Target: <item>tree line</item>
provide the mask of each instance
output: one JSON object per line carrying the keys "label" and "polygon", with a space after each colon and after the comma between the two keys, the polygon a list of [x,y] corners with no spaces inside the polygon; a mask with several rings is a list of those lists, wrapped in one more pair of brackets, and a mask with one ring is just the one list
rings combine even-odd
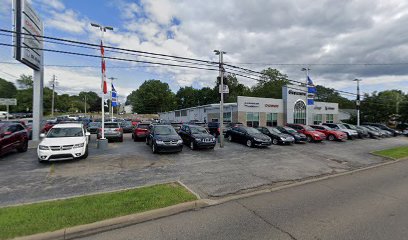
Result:
{"label": "tree line", "polygon": [[[17,86],[13,83],[0,78],[0,98],[17,98],[17,106],[10,106],[10,112],[32,112],[33,83],[32,76],[22,75],[16,80]],[[92,91],[82,91],[77,95],[59,94],[55,91],[54,96],[54,109],[56,113],[77,112],[84,112],[85,104],[85,95],[86,97],[87,111],[92,112],[101,112],[101,97],[96,93]],[[52,103],[52,89],[48,87],[44,87],[43,92],[43,104],[44,114],[48,114],[51,113]],[[0,106],[0,110],[4,111],[7,106]]]}

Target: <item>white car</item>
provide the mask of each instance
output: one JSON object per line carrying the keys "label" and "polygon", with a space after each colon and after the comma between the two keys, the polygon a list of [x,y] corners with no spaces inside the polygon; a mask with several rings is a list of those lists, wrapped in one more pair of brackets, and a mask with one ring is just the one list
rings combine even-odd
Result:
{"label": "white car", "polygon": [[83,125],[78,123],[69,124],[58,124],[54,126],[49,130],[47,134],[41,134],[42,140],[38,146],[37,150],[38,158],[39,162],[42,162],[56,160],[64,160],[80,158],[86,159],[88,155],[88,146],[90,133],[85,130]]}

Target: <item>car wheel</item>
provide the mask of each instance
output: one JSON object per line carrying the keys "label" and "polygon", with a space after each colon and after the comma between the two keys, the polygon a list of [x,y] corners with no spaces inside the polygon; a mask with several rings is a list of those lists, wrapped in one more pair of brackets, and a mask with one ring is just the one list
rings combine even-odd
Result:
{"label": "car wheel", "polygon": [[190,145],[191,150],[194,150],[195,148],[193,140],[192,142],[191,140]]}
{"label": "car wheel", "polygon": [[28,148],[28,141],[24,141],[22,145],[18,148],[16,149],[20,152],[26,152]]}
{"label": "car wheel", "polygon": [[81,158],[82,159],[86,159],[88,157],[89,153],[88,147],[87,145],[86,150],[84,154]]}
{"label": "car wheel", "polygon": [[335,140],[335,136],[331,134],[331,135],[328,136],[328,140],[330,141],[334,141]]}
{"label": "car wheel", "polygon": [[156,145],[153,143],[152,144],[152,151],[153,153],[157,153]]}
{"label": "car wheel", "polygon": [[233,135],[229,135],[228,138],[228,139],[231,143],[233,141],[232,136]]}
{"label": "car wheel", "polygon": [[38,162],[42,164],[46,162],[47,161],[42,160],[39,158],[38,157]]}
{"label": "car wheel", "polygon": [[313,140],[311,136],[307,136],[307,142],[312,142]]}
{"label": "car wheel", "polygon": [[272,142],[275,146],[276,145],[278,144],[278,140],[277,139],[273,139]]}
{"label": "car wheel", "polygon": [[252,147],[253,145],[253,144],[251,140],[247,140],[246,144],[248,147]]}

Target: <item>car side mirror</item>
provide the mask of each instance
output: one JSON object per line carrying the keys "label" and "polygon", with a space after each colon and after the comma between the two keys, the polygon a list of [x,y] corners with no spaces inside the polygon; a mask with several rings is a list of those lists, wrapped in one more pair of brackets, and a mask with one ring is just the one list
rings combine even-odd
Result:
{"label": "car side mirror", "polygon": [[41,133],[40,136],[40,138],[45,138],[46,137],[45,133]]}
{"label": "car side mirror", "polygon": [[85,135],[87,136],[91,136],[90,132],[86,132]]}

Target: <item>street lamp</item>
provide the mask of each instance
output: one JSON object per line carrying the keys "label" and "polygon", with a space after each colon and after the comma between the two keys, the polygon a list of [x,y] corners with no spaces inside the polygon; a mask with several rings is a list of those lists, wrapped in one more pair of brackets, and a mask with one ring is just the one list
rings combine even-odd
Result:
{"label": "street lamp", "polygon": [[219,55],[219,66],[220,86],[220,92],[221,96],[220,107],[220,131],[220,137],[219,141],[220,143],[220,147],[222,148],[224,147],[223,130],[223,121],[224,123],[223,117],[224,97],[224,86],[223,79],[224,75],[223,60],[223,54],[226,54],[226,52],[219,50],[214,50],[215,55]]}
{"label": "street lamp", "polygon": [[309,95],[308,94],[309,90],[308,85],[309,87],[309,71],[312,69],[303,67],[301,70],[302,72],[303,70],[306,74],[306,79],[305,83],[306,91],[306,108],[305,115],[306,113],[305,120],[305,124],[308,125],[309,123],[308,119],[309,115],[308,110],[309,109],[308,106],[308,99]]}
{"label": "street lamp", "polygon": [[[102,105],[102,127],[101,131],[102,131],[101,135],[101,139],[99,139],[97,143],[98,148],[103,149],[107,147],[107,143],[108,143],[107,139],[105,138],[104,131],[105,116],[104,105],[104,93],[102,89],[102,101],[101,99]],[[91,26],[94,27],[99,28],[99,29],[101,33],[101,49],[103,46],[103,42],[104,32],[106,32],[106,30],[110,30],[113,31],[113,28],[109,26],[103,26],[99,24],[93,23],[91,23]],[[101,76],[103,83],[105,80],[105,73],[103,70]],[[104,60],[104,56],[101,50],[101,55],[102,63]]]}
{"label": "street lamp", "polygon": [[360,89],[359,82],[363,80],[359,79],[355,78],[357,79],[352,80],[356,82],[357,82],[357,93],[356,102],[357,118],[357,126],[360,126]]}

